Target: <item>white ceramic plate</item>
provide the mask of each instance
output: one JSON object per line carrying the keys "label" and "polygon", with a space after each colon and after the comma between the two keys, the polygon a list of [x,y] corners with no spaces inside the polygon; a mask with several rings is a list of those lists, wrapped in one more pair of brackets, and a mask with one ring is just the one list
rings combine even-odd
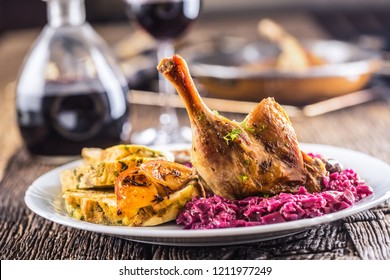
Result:
{"label": "white ceramic plate", "polygon": [[[80,160],[56,168],[36,179],[26,192],[25,201],[28,207],[37,214],[51,221],[74,228],[112,235],[136,241],[148,243],[185,246],[211,246],[247,243],[276,238],[292,234],[325,223],[331,222],[371,208],[390,198],[390,165],[384,162],[365,154],[351,150],[329,146],[312,144],[302,144],[301,149],[307,152],[319,153],[328,158],[338,159],[346,167],[354,169],[374,189],[374,194],[362,200],[354,206],[344,210],[319,217],[276,224],[236,228],[204,230],[184,230],[173,222],[153,227],[132,227],[99,225],[73,219],[65,211],[62,203],[59,176],[59,171],[80,165]],[[173,149],[178,147],[174,145],[169,147]]]}

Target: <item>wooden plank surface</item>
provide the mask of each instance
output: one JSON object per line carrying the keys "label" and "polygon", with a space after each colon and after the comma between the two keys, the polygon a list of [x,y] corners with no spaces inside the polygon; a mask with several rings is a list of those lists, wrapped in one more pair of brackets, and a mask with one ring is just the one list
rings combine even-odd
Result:
{"label": "wooden plank surface", "polygon": [[[388,205],[350,217],[334,223],[323,225],[295,235],[270,241],[234,246],[202,247],[182,247],[150,245],[129,241],[96,233],[88,232],[54,224],[32,213],[24,204],[23,200],[26,189],[36,177],[52,169],[54,166],[33,161],[22,148],[10,161],[3,180],[0,185],[1,196],[0,219],[2,226],[0,230],[0,255],[2,259],[389,259],[389,243],[390,215]],[[378,114],[383,117],[389,115],[388,105],[381,103],[373,103],[364,106],[314,119],[307,119],[296,123],[297,131],[306,142],[321,142],[322,138],[338,146],[351,146],[356,149],[366,150],[370,153],[389,161],[389,154],[381,153],[386,145],[382,145],[388,134],[374,119],[366,118],[366,122],[362,122],[354,135],[352,130],[346,131],[342,128],[363,113],[367,116]],[[368,132],[375,134],[381,147],[373,148],[371,142],[355,140]],[[133,116],[146,112],[144,107],[138,111],[134,109]],[[390,125],[390,115],[386,120],[384,126]],[[348,138],[357,146],[343,140]],[[150,111],[150,116],[156,111]],[[323,135],[325,130],[328,137]],[[343,120],[342,124],[337,120]]]}

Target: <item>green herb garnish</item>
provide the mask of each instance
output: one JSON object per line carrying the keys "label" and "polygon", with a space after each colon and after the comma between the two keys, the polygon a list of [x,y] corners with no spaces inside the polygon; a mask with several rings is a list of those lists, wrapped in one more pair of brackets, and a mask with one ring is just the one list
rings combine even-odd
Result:
{"label": "green herb garnish", "polygon": [[249,177],[246,175],[239,175],[239,178],[243,181],[247,181]]}
{"label": "green herb garnish", "polygon": [[262,123],[259,128],[261,129],[259,130],[260,132],[266,129],[267,128],[265,124]]}
{"label": "green herb garnish", "polygon": [[229,141],[233,141],[236,140],[242,131],[239,129],[233,129],[233,130],[222,138],[226,141],[227,145],[229,145]]}
{"label": "green herb garnish", "polygon": [[241,124],[241,125],[246,131],[250,133],[254,133],[255,131],[255,129],[251,127],[250,128],[244,120]]}
{"label": "green herb garnish", "polygon": [[121,168],[120,172],[124,171],[128,169],[128,165],[124,162],[120,161],[118,162],[121,164]]}
{"label": "green herb garnish", "polygon": [[198,116],[198,120],[201,121],[203,121],[205,118],[205,116],[203,112],[200,112]]}

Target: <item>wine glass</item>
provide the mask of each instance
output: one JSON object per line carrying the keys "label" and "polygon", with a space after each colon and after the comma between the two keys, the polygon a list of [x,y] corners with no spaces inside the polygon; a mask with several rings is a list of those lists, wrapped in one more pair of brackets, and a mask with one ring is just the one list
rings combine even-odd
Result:
{"label": "wine glass", "polygon": [[[174,48],[173,41],[185,32],[191,23],[199,17],[201,6],[201,0],[124,0],[130,11],[128,16],[134,17],[137,23],[152,36],[157,40],[157,56],[158,60],[155,65],[163,58],[172,56],[174,53]],[[140,132],[133,132],[131,139],[131,143],[148,145],[153,144],[166,144],[178,142],[187,142],[191,140],[191,135],[189,127],[179,127],[179,124],[175,109],[170,106],[168,98],[161,98],[165,101],[161,109],[158,127],[149,128]],[[164,97],[168,97],[175,92],[169,81],[159,73],[159,94]]]}

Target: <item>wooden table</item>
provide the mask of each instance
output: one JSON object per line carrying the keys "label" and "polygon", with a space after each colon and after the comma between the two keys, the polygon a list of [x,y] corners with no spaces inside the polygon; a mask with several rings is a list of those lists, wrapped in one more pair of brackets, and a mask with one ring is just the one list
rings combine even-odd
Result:
{"label": "wooden table", "polygon": [[[0,205],[0,259],[390,259],[390,208],[387,202],[373,209],[332,223],[322,225],[294,235],[269,241],[230,246],[206,247],[180,247],[144,244],[102,234],[75,229],[57,224],[40,217],[29,210],[24,203],[24,193],[34,179],[56,166],[34,162],[23,148],[16,125],[14,110],[14,85],[21,62],[27,50],[39,32],[39,29],[5,33],[0,39],[0,136]],[[390,163],[390,104],[382,99],[373,102],[314,117],[304,117],[292,119],[299,141],[303,142],[327,144],[358,150]],[[203,36],[217,34],[221,32],[237,35],[256,36],[255,31],[249,31],[257,21],[258,17],[249,17],[234,24],[230,24],[231,29],[227,31],[223,27],[237,19],[231,18],[200,21],[194,28],[192,36]],[[303,30],[309,37],[324,37],[328,36],[305,14],[299,14],[294,18],[279,15],[279,20],[292,28]],[[144,127],[157,116],[156,106],[133,105],[131,118],[137,128]],[[126,25],[97,26],[98,30],[109,43],[115,44],[129,32]],[[188,118],[183,109],[178,109],[182,124],[188,124]],[[244,115],[230,113],[228,117],[239,119]],[[142,112],[145,117],[145,109],[148,113],[149,119],[140,118]]]}

